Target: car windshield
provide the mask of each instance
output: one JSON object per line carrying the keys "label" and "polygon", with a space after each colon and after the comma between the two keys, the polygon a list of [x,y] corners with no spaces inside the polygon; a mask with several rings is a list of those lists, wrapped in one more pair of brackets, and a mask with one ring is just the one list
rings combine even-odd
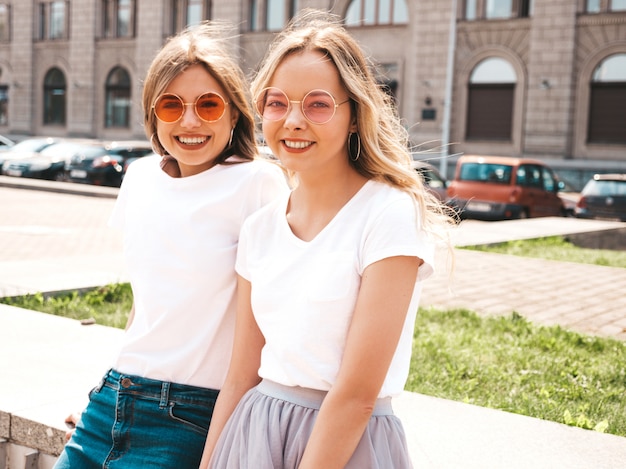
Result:
{"label": "car windshield", "polygon": [[465,181],[494,182],[504,184],[509,184],[511,179],[512,167],[504,164],[478,163],[469,162],[462,164],[460,172],[460,180]]}
{"label": "car windshield", "polygon": [[20,142],[11,147],[12,151],[37,152],[53,143],[53,140],[49,139],[28,139]]}
{"label": "car windshield", "polygon": [[107,153],[106,149],[104,147],[96,146],[91,147],[87,146],[81,149],[78,153],[83,157],[88,159],[97,157],[103,155]]}
{"label": "car windshield", "polygon": [[65,156],[69,153],[76,151],[80,146],[74,143],[70,143],[64,142],[66,143],[59,143],[51,145],[40,152],[43,155],[52,157]]}
{"label": "car windshield", "polygon": [[626,196],[626,181],[608,180],[591,180],[583,190],[582,195],[600,196]]}

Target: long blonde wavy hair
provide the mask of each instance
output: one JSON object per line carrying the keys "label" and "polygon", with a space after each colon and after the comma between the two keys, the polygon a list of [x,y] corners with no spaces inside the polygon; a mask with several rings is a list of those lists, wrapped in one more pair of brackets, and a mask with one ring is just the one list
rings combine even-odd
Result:
{"label": "long blonde wavy hair", "polygon": [[442,227],[453,222],[448,211],[425,187],[422,179],[412,166],[412,158],[408,148],[409,136],[399,117],[392,99],[375,80],[371,64],[356,41],[344,28],[337,17],[321,10],[305,9],[296,16],[271,44],[265,58],[252,82],[252,95],[256,96],[270,83],[274,72],[284,59],[292,54],[308,51],[321,51],[333,62],[350,97],[352,111],[361,141],[361,153],[356,161],[350,160],[350,164],[361,174],[367,178],[387,183],[410,194],[416,203],[419,225],[428,232],[442,235]]}

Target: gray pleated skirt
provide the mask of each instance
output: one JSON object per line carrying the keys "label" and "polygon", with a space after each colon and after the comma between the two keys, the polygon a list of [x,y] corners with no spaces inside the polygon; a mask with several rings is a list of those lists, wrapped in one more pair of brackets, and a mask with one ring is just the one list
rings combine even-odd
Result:
{"label": "gray pleated skirt", "polygon": [[[298,467],[326,392],[304,388],[284,386],[264,379],[259,385],[249,391],[242,399],[222,432],[210,463],[210,469],[294,469]],[[390,398],[378,399],[372,416],[354,453],[345,467],[351,469],[407,469],[412,468],[403,427],[400,420],[393,414]]]}

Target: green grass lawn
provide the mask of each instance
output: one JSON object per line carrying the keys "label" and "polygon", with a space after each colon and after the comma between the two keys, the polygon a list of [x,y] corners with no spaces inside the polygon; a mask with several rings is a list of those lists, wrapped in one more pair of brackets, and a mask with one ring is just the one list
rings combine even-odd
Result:
{"label": "green grass lawn", "polygon": [[626,268],[626,251],[620,251],[597,249],[590,249],[577,247],[562,236],[547,237],[528,240],[519,240],[489,245],[469,246],[462,249],[506,254],[526,257],[541,258],[551,260],[590,264],[614,267]]}
{"label": "green grass lawn", "polygon": [[[587,336],[555,327],[533,325],[513,311],[508,317],[481,317],[468,310],[445,311],[421,308],[417,316],[410,374],[406,389],[410,391],[502,410],[626,437],[626,342],[605,338]],[[82,320],[93,318],[99,324],[123,328],[132,303],[132,293],[129,284],[114,284],[81,294],[74,292],[48,297],[40,294],[14,298],[0,298],[0,302],[25,308]],[[626,267],[626,253],[580,249],[557,237],[490,246],[481,250],[534,257]]]}

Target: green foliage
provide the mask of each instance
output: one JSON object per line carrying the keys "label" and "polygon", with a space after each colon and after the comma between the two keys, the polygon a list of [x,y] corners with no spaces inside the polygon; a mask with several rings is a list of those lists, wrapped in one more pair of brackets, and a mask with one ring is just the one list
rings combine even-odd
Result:
{"label": "green foliage", "polygon": [[587,336],[565,330],[558,326],[550,327],[535,326],[516,313],[506,317],[481,317],[467,310],[442,311],[431,309],[420,309],[415,328],[413,356],[407,390],[558,422],[626,437],[626,348],[626,343],[612,339]]}
{"label": "green foliage", "polygon": [[129,312],[132,306],[132,291],[129,283],[121,283],[119,284],[112,284],[84,292],[73,291],[60,293],[52,295],[44,295],[40,293],[16,297],[0,298],[0,303],[80,320],[95,320],[96,323],[117,328],[125,328]]}
{"label": "green foliage", "polygon": [[490,252],[560,261],[573,262],[605,266],[626,268],[626,251],[579,248],[562,236],[554,236],[542,238],[510,241],[491,245],[484,245],[464,247],[464,249],[486,252]]}

